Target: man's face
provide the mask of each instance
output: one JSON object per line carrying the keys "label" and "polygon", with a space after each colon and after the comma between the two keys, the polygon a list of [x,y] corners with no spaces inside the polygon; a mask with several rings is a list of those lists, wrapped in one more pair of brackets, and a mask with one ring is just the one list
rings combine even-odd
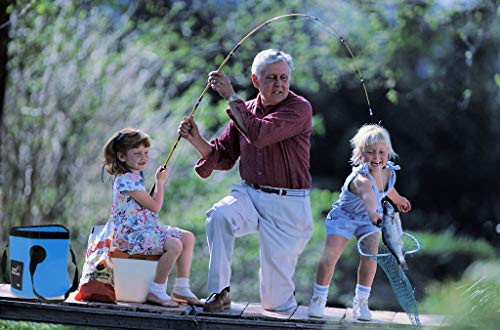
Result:
{"label": "man's face", "polygon": [[290,83],[290,70],[287,62],[278,62],[270,64],[264,65],[260,73],[259,77],[252,75],[253,86],[260,90],[262,102],[265,107],[273,106],[283,101],[288,96]]}

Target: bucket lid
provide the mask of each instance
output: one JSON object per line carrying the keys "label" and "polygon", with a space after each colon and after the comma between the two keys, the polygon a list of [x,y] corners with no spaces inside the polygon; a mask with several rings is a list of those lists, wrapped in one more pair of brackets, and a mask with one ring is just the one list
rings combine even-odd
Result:
{"label": "bucket lid", "polygon": [[15,227],[11,228],[10,233],[11,236],[16,236],[28,238],[35,238],[58,239],[69,239],[69,232],[67,228],[61,225],[42,225],[40,226],[29,226]]}
{"label": "bucket lid", "polygon": [[136,254],[132,255],[117,249],[114,250],[110,252],[110,257],[113,259],[128,259],[141,260],[158,261],[161,257],[163,255],[142,255]]}

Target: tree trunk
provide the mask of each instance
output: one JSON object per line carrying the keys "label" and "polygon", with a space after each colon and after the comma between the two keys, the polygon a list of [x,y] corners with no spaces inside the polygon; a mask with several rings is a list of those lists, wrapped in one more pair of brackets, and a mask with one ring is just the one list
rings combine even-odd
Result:
{"label": "tree trunk", "polygon": [[[7,84],[7,64],[8,56],[7,49],[9,40],[10,16],[7,12],[7,8],[12,2],[12,0],[0,0],[0,170],[2,167],[2,151],[3,132],[3,119],[4,107]],[[0,241],[3,241],[6,237],[6,232],[1,224],[0,226]],[[0,171],[0,186],[3,186],[2,174]],[[0,201],[0,205],[4,202]]]}
{"label": "tree trunk", "polygon": [[[8,36],[10,25],[9,20],[10,16],[7,12],[7,7],[13,2],[10,0],[2,1],[0,3],[0,26],[3,26],[0,30],[0,127],[2,127],[5,98],[6,89],[7,81],[7,67],[8,55],[7,51],[9,39],[9,34]],[[1,138],[0,143],[1,145]]]}

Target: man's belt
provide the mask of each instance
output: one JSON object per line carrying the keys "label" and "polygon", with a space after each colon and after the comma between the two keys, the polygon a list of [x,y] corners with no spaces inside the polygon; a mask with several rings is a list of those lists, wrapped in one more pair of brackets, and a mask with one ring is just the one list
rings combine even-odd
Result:
{"label": "man's belt", "polygon": [[272,193],[283,196],[287,194],[287,190],[285,189],[279,189],[261,186],[256,184],[251,184],[249,185],[255,189],[256,189],[266,193]]}

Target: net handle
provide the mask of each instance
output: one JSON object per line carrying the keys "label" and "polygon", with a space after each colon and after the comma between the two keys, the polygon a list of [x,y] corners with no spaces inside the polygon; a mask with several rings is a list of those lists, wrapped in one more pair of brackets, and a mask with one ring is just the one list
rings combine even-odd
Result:
{"label": "net handle", "polygon": [[[362,241],[367,237],[371,235],[380,231],[381,230],[379,230],[375,231],[369,232],[365,234],[358,240],[357,245],[358,252],[363,256],[372,257],[383,257],[393,255],[389,252],[390,253],[373,254],[369,254],[362,251],[361,246]],[[418,252],[421,248],[421,246],[417,239],[412,235],[408,233],[404,232],[403,231],[403,235],[408,237],[415,242],[416,246],[414,249],[407,251],[404,252],[405,255],[412,254]]]}

